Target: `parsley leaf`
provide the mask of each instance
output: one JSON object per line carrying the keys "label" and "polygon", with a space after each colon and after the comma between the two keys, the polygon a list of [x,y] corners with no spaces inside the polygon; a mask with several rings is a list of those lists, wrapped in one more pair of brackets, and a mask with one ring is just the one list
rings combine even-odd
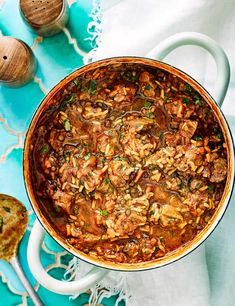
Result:
{"label": "parsley leaf", "polygon": [[89,90],[88,90],[90,95],[94,95],[96,91],[97,87],[97,82],[94,80],[90,80]]}
{"label": "parsley leaf", "polygon": [[76,207],[74,207],[73,212],[74,215],[77,215],[78,213],[78,208]]}
{"label": "parsley leaf", "polygon": [[197,141],[202,141],[204,139],[200,136],[196,136],[193,138]]}
{"label": "parsley leaf", "polygon": [[201,106],[203,105],[202,101],[199,99],[198,98],[195,102],[196,105]]}
{"label": "parsley leaf", "polygon": [[190,103],[190,100],[188,98],[182,97],[182,102],[187,105],[191,104]]}
{"label": "parsley leaf", "polygon": [[146,108],[150,108],[152,106],[152,102],[148,101],[144,101],[144,107]]}
{"label": "parsley leaf", "polygon": [[147,117],[151,119],[155,118],[155,116],[153,112],[149,112],[148,114],[147,112]]}
{"label": "parsley leaf", "polygon": [[88,160],[90,158],[91,154],[89,152],[85,157],[84,155],[84,160]]}
{"label": "parsley leaf", "polygon": [[105,184],[106,184],[110,183],[110,179],[109,178],[105,178],[104,180]]}
{"label": "parsley leaf", "polygon": [[151,89],[151,85],[147,84],[145,87],[145,90],[150,90]]}
{"label": "parsley leaf", "polygon": [[102,216],[107,216],[108,214],[107,210],[103,209],[105,210],[101,210],[100,213]]}
{"label": "parsley leaf", "polygon": [[11,211],[9,207],[7,207],[3,206],[3,208],[6,212],[10,213],[10,211]]}
{"label": "parsley leaf", "polygon": [[50,149],[49,146],[50,145],[45,144],[47,145],[42,146],[40,150],[40,154],[44,154],[48,153]]}
{"label": "parsley leaf", "polygon": [[74,98],[74,95],[72,94],[69,99],[67,99],[63,100],[60,106],[60,110],[64,110],[65,108],[65,107],[69,106],[72,102]]}
{"label": "parsley leaf", "polygon": [[192,89],[190,85],[188,84],[186,84],[185,87],[185,91],[189,93],[193,90]]}

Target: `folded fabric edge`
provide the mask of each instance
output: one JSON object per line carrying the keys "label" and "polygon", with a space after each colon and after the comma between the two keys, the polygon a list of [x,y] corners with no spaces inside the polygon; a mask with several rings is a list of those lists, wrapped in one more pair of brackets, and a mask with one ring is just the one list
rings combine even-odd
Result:
{"label": "folded fabric edge", "polygon": [[84,58],[84,63],[86,64],[92,62],[95,54],[100,44],[101,40],[102,28],[101,23],[102,15],[102,11],[101,7],[100,0],[92,0],[92,9],[90,15],[89,13],[89,17],[93,20],[89,22],[87,27],[87,31],[89,35],[85,40],[89,40],[92,48]]}

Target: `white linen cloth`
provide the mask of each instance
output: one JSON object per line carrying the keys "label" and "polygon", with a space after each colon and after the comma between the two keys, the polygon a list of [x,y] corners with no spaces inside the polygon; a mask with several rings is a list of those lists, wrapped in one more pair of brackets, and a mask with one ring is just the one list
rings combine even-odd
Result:
{"label": "white linen cloth", "polygon": [[[164,39],[176,33],[186,31],[193,31],[206,34],[218,42],[224,49],[228,56],[231,66],[231,80],[230,87],[222,108],[226,115],[230,115],[229,119],[233,132],[235,132],[235,120],[231,115],[235,115],[235,85],[234,81],[235,63],[235,0],[181,0],[177,1],[173,0],[100,0],[103,11],[103,16],[101,24],[102,32],[97,50],[93,57],[93,60],[114,56],[125,55],[136,55],[143,56]],[[101,282],[100,287],[105,286],[111,289],[110,294],[115,293],[115,288],[120,291],[124,297],[126,293],[127,306],[234,306],[235,292],[233,284],[235,277],[235,237],[234,233],[235,227],[235,199],[234,194],[229,209],[218,227],[205,243],[192,253],[171,265],[150,271],[126,273],[112,272]],[[202,84],[213,95],[213,86],[216,74],[216,68],[210,56],[203,50],[197,47],[188,46],[180,48],[167,57],[165,61],[187,72]],[[88,265],[82,263],[78,269],[81,275],[89,269]]]}

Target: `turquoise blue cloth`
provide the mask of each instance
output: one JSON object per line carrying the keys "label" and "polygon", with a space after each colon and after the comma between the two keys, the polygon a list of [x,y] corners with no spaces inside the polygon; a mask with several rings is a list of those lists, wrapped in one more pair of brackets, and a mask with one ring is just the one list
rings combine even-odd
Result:
{"label": "turquoise blue cloth", "polygon": [[[25,191],[22,170],[23,141],[25,133],[35,110],[44,96],[44,94],[37,83],[31,81],[30,83],[22,87],[16,89],[0,87],[0,183],[0,193],[8,194],[17,198],[25,204],[29,212],[29,223],[28,228],[19,249],[19,258],[25,272],[32,284],[35,286],[36,282],[29,270],[26,258],[27,243],[35,217],[32,211]],[[35,46],[34,53],[38,63],[38,67],[36,73],[36,77],[41,80],[42,87],[48,91],[61,79],[78,67],[83,66],[83,58],[75,50],[74,45],[69,43],[67,36],[63,32],[50,38],[45,38]],[[0,29],[4,36],[11,36],[24,40],[30,47],[34,44],[37,34],[31,32],[23,22],[19,13],[18,1],[12,0],[8,0],[4,2],[0,1]],[[89,52],[92,48],[90,40],[85,40],[89,35],[87,32],[87,25],[93,19],[89,16],[93,8],[91,0],[82,0],[72,4],[70,8],[70,19],[67,28],[72,38],[75,38],[78,46],[84,52]],[[9,264],[0,260],[0,306],[27,305],[33,305],[27,296],[23,287]],[[62,279],[67,266],[72,257],[52,240],[49,236],[47,236],[41,249],[41,257],[43,266],[49,270],[49,273],[59,279]],[[70,301],[68,296],[57,295],[39,286],[38,293],[46,305],[83,305],[88,302],[89,294],[83,294],[77,300]],[[114,298],[102,302],[105,305],[114,305]]]}

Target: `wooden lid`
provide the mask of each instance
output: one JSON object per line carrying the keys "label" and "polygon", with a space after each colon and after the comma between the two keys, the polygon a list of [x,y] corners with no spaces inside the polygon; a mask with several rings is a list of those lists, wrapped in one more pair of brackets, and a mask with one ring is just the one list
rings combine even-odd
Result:
{"label": "wooden lid", "polygon": [[31,27],[36,28],[34,29],[39,28],[44,25],[48,25],[55,22],[60,16],[63,11],[64,7],[64,1],[62,0],[20,0],[20,6],[21,12],[23,15],[25,19]]}
{"label": "wooden lid", "polygon": [[33,54],[31,50],[23,41],[13,38],[13,37],[4,36],[0,38],[0,82],[7,85],[12,86],[22,85],[28,81],[33,77],[35,69],[35,60]]}

